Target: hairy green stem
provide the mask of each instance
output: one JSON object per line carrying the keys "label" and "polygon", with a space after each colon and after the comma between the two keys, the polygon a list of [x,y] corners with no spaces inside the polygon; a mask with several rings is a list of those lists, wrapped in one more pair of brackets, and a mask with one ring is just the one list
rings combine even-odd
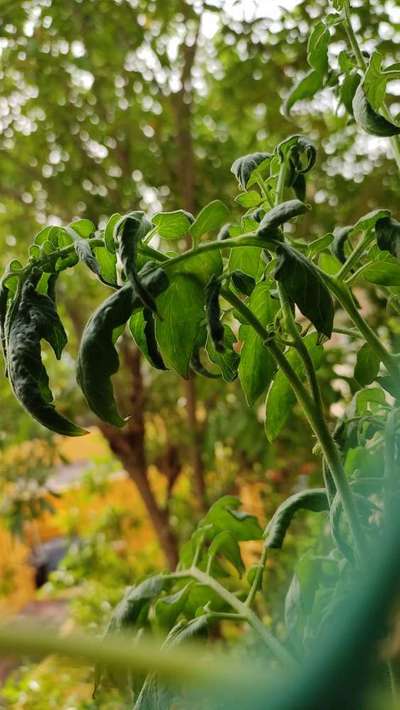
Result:
{"label": "hairy green stem", "polygon": [[245,602],[245,606],[251,607],[253,603],[258,590],[260,589],[262,577],[264,572],[265,566],[267,560],[268,550],[264,545],[262,552],[255,574],[248,596]]}
{"label": "hairy green stem", "polygon": [[318,270],[321,276],[340,304],[348,314],[351,319],[363,337],[385,366],[389,373],[394,377],[400,378],[400,370],[396,359],[385,347],[379,338],[360,314],[355,304],[351,293],[345,285],[339,282],[333,277],[319,269]]}
{"label": "hairy green stem", "polygon": [[359,241],[358,243],[344,263],[341,268],[335,275],[337,280],[343,280],[351,270],[352,266],[365,249],[368,244],[369,244],[373,237],[372,232],[367,232]]}
{"label": "hairy green stem", "polygon": [[318,441],[331,473],[342,502],[343,508],[350,527],[359,557],[364,558],[366,553],[364,536],[359,519],[358,513],[355,507],[352,494],[346,476],[338,449],[330,433],[324,417],[318,408],[284,354],[273,340],[270,334],[246,305],[231,291],[225,289],[220,292],[255,329],[259,334],[265,345],[270,351],[279,366],[286,376],[295,394]]}

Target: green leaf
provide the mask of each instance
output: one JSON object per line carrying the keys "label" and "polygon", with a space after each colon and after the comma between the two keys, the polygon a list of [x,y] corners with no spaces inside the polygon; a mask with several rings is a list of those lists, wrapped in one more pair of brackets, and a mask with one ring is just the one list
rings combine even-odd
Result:
{"label": "green leaf", "polygon": [[315,512],[320,512],[329,510],[329,504],[326,492],[323,488],[302,491],[291,496],[282,503],[277,510],[268,524],[264,532],[265,542],[265,547],[277,549],[282,547],[287,532],[294,516],[300,510],[307,510]]}
{"label": "green leaf", "polygon": [[231,167],[231,171],[238,181],[240,186],[245,189],[253,174],[257,169],[268,165],[272,155],[266,152],[255,152],[257,153],[248,154],[240,157],[234,161]]}
{"label": "green leaf", "polygon": [[213,275],[219,275],[222,271],[223,266],[221,254],[219,250],[202,252],[198,252],[187,258],[169,269],[167,273],[174,274],[185,274],[194,278],[204,287]]}
{"label": "green leaf", "polygon": [[116,258],[115,253],[111,253],[106,247],[99,246],[101,247],[94,247],[94,254],[100,270],[100,274],[105,283],[109,284],[115,288],[117,285]]}
{"label": "green leaf", "polygon": [[320,90],[324,87],[324,78],[319,71],[312,69],[299,81],[295,85],[286,99],[284,106],[284,111],[287,115],[293,107],[298,101],[311,98]]}
{"label": "green leaf", "polygon": [[67,341],[67,336],[55,308],[54,302],[49,296],[37,293],[35,288],[40,276],[39,272],[27,278],[22,288],[21,293],[12,304],[6,323],[7,372],[16,398],[31,415],[45,427],[60,434],[70,436],[80,436],[86,432],[61,415],[52,403],[53,398],[49,385],[49,379],[42,362],[40,340],[45,339],[51,345],[57,358],[61,357],[62,351]]}
{"label": "green leaf", "polygon": [[156,338],[163,359],[167,367],[174,369],[184,378],[188,378],[190,362],[196,347],[199,330],[204,317],[204,301],[203,290],[196,280],[185,274],[173,274],[171,279],[169,288],[158,298],[157,304],[160,317],[156,322]]}
{"label": "green leaf", "polygon": [[245,569],[241,555],[239,544],[232,534],[228,531],[221,531],[213,540],[208,551],[209,558],[214,559],[215,556],[222,555],[232,564],[239,573],[241,575]]}
{"label": "green leaf", "polygon": [[192,237],[196,240],[206,233],[213,230],[217,230],[226,222],[229,215],[229,211],[225,204],[220,200],[214,200],[204,207],[197,216],[189,230]]}
{"label": "green leaf", "polygon": [[352,232],[353,227],[349,226],[344,226],[346,227],[335,228],[334,233],[334,237],[330,249],[332,253],[342,264],[346,261],[345,246],[347,242],[349,236]]}
{"label": "green leaf", "polygon": [[327,233],[308,244],[308,253],[309,257],[314,257],[329,247],[330,247],[334,239],[334,235],[331,233]]}
{"label": "green leaf", "polygon": [[255,247],[236,247],[230,251],[228,265],[228,270],[232,272],[239,271],[255,279],[257,279],[261,274],[263,270],[263,264],[260,258],[261,252],[261,248]]}
{"label": "green leaf", "polygon": [[166,368],[158,348],[155,333],[155,325],[153,313],[149,309],[144,308],[131,316],[129,323],[129,327],[132,337],[136,344],[150,364],[154,367],[161,370],[165,370]]}
{"label": "green leaf", "polygon": [[257,231],[257,235],[264,239],[271,237],[276,237],[276,231],[281,225],[306,212],[308,208],[306,204],[297,199],[293,199],[282,203],[268,211],[261,220],[259,227]]}
{"label": "green leaf", "polygon": [[291,247],[282,243],[277,249],[278,260],[274,276],[282,285],[289,298],[296,304],[304,316],[310,320],[318,331],[329,338],[332,334],[334,311],[333,302],[329,292],[313,263]]}
{"label": "green leaf", "polygon": [[359,218],[355,224],[351,229],[351,233],[354,234],[358,232],[365,232],[375,227],[378,221],[382,219],[390,217],[390,211],[386,209],[377,208]]}
{"label": "green leaf", "polygon": [[324,22],[320,21],[314,27],[309,36],[307,48],[307,60],[311,68],[317,71],[322,75],[327,73],[328,69],[328,49],[330,37],[329,31]]}
{"label": "green leaf", "polygon": [[[240,328],[239,337],[243,344],[240,355],[239,376],[242,388],[249,406],[253,406],[258,397],[268,388],[276,370],[276,363],[263,343],[261,338],[251,326],[242,324]],[[271,325],[279,308],[279,300],[271,298],[271,282],[262,282],[257,284],[250,298],[248,305],[250,309],[260,321],[264,327]]]}
{"label": "green leaf", "polygon": [[128,587],[122,599],[114,610],[104,636],[106,637],[110,634],[123,631],[127,629],[135,626],[143,611],[148,607],[149,603],[163,591],[168,583],[168,579],[162,575],[156,575],[146,579],[137,586]]}
{"label": "green leaf", "polygon": [[127,284],[103,302],[91,317],[85,327],[81,340],[77,364],[77,381],[92,411],[104,421],[119,427],[124,425],[125,421],[119,414],[114,397],[111,376],[119,370],[119,358],[113,342],[113,334],[114,330],[127,322],[134,308],[135,302],[135,296],[131,284]]}
{"label": "green leaf", "polygon": [[353,102],[356,92],[361,80],[361,77],[359,73],[355,68],[346,74],[341,85],[339,89],[339,95],[342,102],[348,113],[353,117]]}
{"label": "green leaf", "polygon": [[156,603],[154,609],[156,620],[160,626],[170,629],[175,624],[177,619],[183,610],[189,594],[190,589],[193,583],[189,581],[183,588],[172,594],[160,597]]}
{"label": "green leaf", "polygon": [[261,539],[262,531],[256,517],[252,515],[240,511],[241,503],[239,499],[233,496],[224,496],[213,504],[206,515],[201,521],[201,525],[206,525],[210,523],[219,531],[229,531],[237,541],[255,540]]}
{"label": "green leaf", "polygon": [[77,219],[70,223],[70,227],[82,238],[87,239],[94,233],[96,228],[94,224],[91,220],[87,219]]}
{"label": "green leaf", "polygon": [[178,239],[183,237],[188,234],[194,219],[192,214],[184,210],[177,210],[170,212],[165,212],[157,213],[152,219],[153,224],[156,225],[158,234],[163,238],[170,240]]}
{"label": "green leaf", "polygon": [[151,229],[151,224],[147,219],[142,211],[136,211],[130,213],[122,218],[115,227],[114,232],[117,239],[117,245],[118,251],[125,273],[127,279],[131,284],[135,292],[145,307],[149,308],[152,312],[156,313],[157,311],[155,300],[143,284],[138,273],[138,248],[139,244]]}
{"label": "green leaf", "polygon": [[105,227],[104,234],[104,241],[107,248],[109,252],[114,253],[116,250],[116,244],[114,240],[114,231],[116,226],[120,221],[123,216],[119,213],[115,213],[111,215]]}
{"label": "green leaf", "polygon": [[262,202],[262,198],[258,192],[254,190],[250,190],[250,191],[242,193],[235,197],[235,202],[246,208],[253,208],[258,206]]}
{"label": "green leaf", "polygon": [[[288,418],[292,408],[296,401],[295,395],[290,385],[288,380],[282,370],[278,370],[268,392],[266,402],[266,414],[265,427],[267,438],[271,442],[279,435]],[[315,368],[317,369],[322,362],[323,349],[318,343],[318,337],[316,333],[311,333],[304,338],[303,341],[307,348],[312,359]],[[291,347],[286,354],[287,359],[296,373],[301,379],[305,379],[305,373],[304,364],[298,352]]]}
{"label": "green leaf", "polygon": [[371,264],[364,269],[362,274],[364,279],[374,284],[378,285],[400,287],[400,263],[393,258],[393,261],[389,261],[388,259],[384,259]]}
{"label": "green leaf", "polygon": [[368,100],[366,96],[363,84],[360,84],[355,93],[352,106],[353,106],[354,117],[357,123],[369,134],[378,136],[387,137],[400,134],[400,127],[396,125],[374,110]]}
{"label": "green leaf", "polygon": [[336,257],[331,254],[326,252],[322,252],[319,256],[318,263],[320,268],[325,272],[330,275],[334,275],[339,271],[341,267],[341,263]]}
{"label": "green leaf", "polygon": [[357,359],[354,374],[355,378],[360,385],[365,386],[373,382],[378,374],[380,365],[380,359],[366,342],[360,349],[357,354]]}

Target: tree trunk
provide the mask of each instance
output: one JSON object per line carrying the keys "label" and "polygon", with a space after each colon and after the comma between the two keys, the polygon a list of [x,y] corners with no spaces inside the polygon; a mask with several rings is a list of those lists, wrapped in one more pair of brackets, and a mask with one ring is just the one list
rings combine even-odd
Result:
{"label": "tree trunk", "polygon": [[138,349],[126,346],[123,349],[124,358],[132,377],[132,385],[130,395],[130,408],[132,415],[123,431],[104,423],[100,424],[100,429],[107,440],[111,449],[120,460],[129,476],[136,486],[141,496],[155,531],[169,567],[175,569],[178,559],[177,541],[169,520],[168,509],[159,505],[149,482],[145,446],[145,394],[141,366],[141,356]]}
{"label": "tree trunk", "polygon": [[[176,167],[180,189],[181,207],[191,212],[196,211],[195,186],[195,167],[192,134],[192,98],[191,75],[197,48],[197,41],[200,25],[200,18],[198,18],[198,27],[195,41],[189,47],[184,41],[182,45],[183,65],[181,76],[182,88],[171,98],[175,117],[175,132],[177,151],[177,160]],[[184,381],[184,389],[186,401],[186,408],[191,437],[191,461],[193,477],[193,487],[199,509],[204,512],[207,506],[204,465],[202,459],[202,434],[197,415],[197,396],[194,378]],[[182,9],[187,11],[187,7]]]}

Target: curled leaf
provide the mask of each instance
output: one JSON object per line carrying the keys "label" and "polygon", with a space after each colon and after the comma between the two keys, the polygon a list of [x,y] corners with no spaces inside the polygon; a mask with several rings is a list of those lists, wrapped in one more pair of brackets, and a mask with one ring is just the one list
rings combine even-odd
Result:
{"label": "curled leaf", "polygon": [[293,518],[297,511],[302,510],[307,510],[316,512],[320,512],[329,510],[329,504],[325,488],[314,489],[302,491],[290,497],[281,504],[268,524],[264,533],[266,548],[281,548]]}
{"label": "curled leaf", "polygon": [[360,84],[355,93],[352,105],[355,119],[358,124],[369,134],[377,136],[388,137],[400,134],[400,127],[395,124],[374,110],[368,100],[362,83]]}
{"label": "curled leaf", "polygon": [[37,293],[35,289],[38,277],[32,274],[25,282],[13,303],[7,318],[6,334],[7,360],[7,372],[16,398],[31,415],[45,427],[60,434],[70,436],[79,436],[87,433],[58,412],[52,402],[53,396],[49,387],[49,379],[42,362],[40,342],[43,337],[50,344],[57,358],[60,358],[67,339],[63,326],[56,311],[53,300],[47,295]]}
{"label": "curled leaf", "polygon": [[224,328],[221,322],[221,315],[219,303],[219,297],[221,285],[219,279],[214,274],[208,282],[205,290],[206,302],[206,311],[209,334],[216,351],[222,353],[225,351],[224,339]]}
{"label": "curled leaf", "polygon": [[272,156],[270,153],[264,152],[258,152],[246,155],[245,155],[235,160],[231,167],[231,171],[238,181],[240,186],[245,189],[253,172],[265,161],[269,161]]}
{"label": "curled leaf", "polygon": [[281,225],[306,212],[308,208],[306,204],[297,199],[284,202],[268,211],[261,220],[257,233],[261,238],[267,238],[272,236],[276,237],[276,231]]}

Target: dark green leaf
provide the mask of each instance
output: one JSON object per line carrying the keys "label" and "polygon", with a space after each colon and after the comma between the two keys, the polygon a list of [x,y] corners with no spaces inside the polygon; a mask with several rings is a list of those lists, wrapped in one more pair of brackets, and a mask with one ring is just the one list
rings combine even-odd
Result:
{"label": "dark green leaf", "polygon": [[122,215],[119,213],[114,213],[109,219],[105,227],[104,234],[104,241],[107,248],[110,253],[114,253],[116,250],[116,244],[114,240],[114,232],[116,225],[120,222]]}
{"label": "dark green leaf", "polygon": [[116,426],[123,426],[125,420],[119,415],[114,397],[111,376],[119,370],[119,358],[113,342],[113,334],[114,330],[127,322],[135,306],[135,296],[131,285],[127,284],[103,302],[91,317],[85,327],[79,348],[77,367],[77,380],[90,407],[101,419]]}
{"label": "dark green leaf", "polygon": [[400,258],[400,222],[391,217],[384,217],[377,221],[375,226],[378,248],[384,251],[387,251],[395,257]]}
{"label": "dark green leaf", "polygon": [[63,326],[56,311],[53,300],[49,296],[36,293],[35,287],[40,274],[29,277],[24,283],[21,293],[12,304],[6,323],[7,372],[16,397],[28,412],[44,426],[63,435],[78,436],[87,433],[61,415],[52,403],[53,397],[50,389],[48,376],[42,362],[40,342],[43,337],[50,344],[59,360],[67,339]]}
{"label": "dark green leaf", "polygon": [[276,235],[276,231],[281,225],[306,212],[308,208],[304,203],[299,200],[295,199],[284,202],[268,211],[264,216],[260,223],[259,227],[257,231],[257,235],[264,239]]}
{"label": "dark green leaf", "polygon": [[218,366],[225,382],[231,382],[235,380],[238,374],[239,356],[233,346],[237,343],[236,338],[228,326],[223,326],[223,340],[224,348],[222,352],[216,350],[214,344],[207,339],[207,352],[211,362]]}
{"label": "dark green leaf", "polygon": [[266,548],[281,548],[293,518],[297,511],[302,510],[307,510],[317,512],[330,510],[327,496],[324,488],[320,488],[302,491],[291,496],[281,504],[268,524],[264,533]]}
{"label": "dark green leaf", "polygon": [[151,365],[156,368],[162,370],[166,369],[160,353],[158,347],[155,334],[155,325],[153,313],[148,309],[144,308],[131,316],[129,323],[129,328],[134,341],[143,354]]}
{"label": "dark green leaf", "polygon": [[251,276],[246,273],[240,270],[236,270],[231,273],[232,282],[236,290],[245,295],[250,296],[255,286],[255,279]]}
{"label": "dark green leaf", "polygon": [[[239,374],[240,380],[248,405],[252,406],[260,395],[267,389],[276,370],[276,363],[263,343],[261,338],[250,325],[240,325],[239,337],[242,342],[242,347],[240,355]],[[250,298],[248,306],[265,328],[271,325],[279,308],[279,300],[271,298],[271,282],[262,282],[257,284]]]}
{"label": "dark green leaf", "polygon": [[148,308],[153,312],[157,312],[156,304],[154,299],[150,292],[144,286],[138,274],[138,258],[137,253],[139,244],[151,229],[151,225],[142,211],[131,212],[131,213],[120,220],[115,227],[114,232],[117,238],[117,243],[118,251],[125,273],[126,277],[130,282],[144,306]]}
{"label": "dark green leaf", "polygon": [[263,164],[267,164],[272,157],[270,153],[264,152],[258,152],[242,156],[235,160],[231,167],[231,171],[238,181],[240,186],[245,189],[254,171]]}
{"label": "dark green leaf", "polygon": [[192,582],[188,582],[183,588],[172,594],[160,597],[156,603],[154,610],[157,621],[159,625],[169,629],[175,624],[178,617],[183,610],[192,584]]}
{"label": "dark green leaf", "polygon": [[96,259],[93,255],[90,245],[85,239],[81,238],[76,240],[74,244],[75,250],[79,260],[86,264],[91,271],[97,275],[101,274],[100,273],[100,268],[98,263]]}
{"label": "dark green leaf", "polygon": [[282,243],[277,249],[278,260],[274,276],[282,285],[289,298],[296,304],[304,316],[310,320],[318,331],[329,338],[332,334],[334,311],[333,302],[329,292],[318,272],[310,261],[291,247]]}
{"label": "dark green leaf", "polygon": [[363,84],[360,84],[357,89],[353,101],[353,107],[354,117],[357,123],[369,134],[378,136],[387,137],[400,134],[400,127],[396,125],[374,110],[370,104],[365,94]]}
{"label": "dark green leaf", "polygon": [[349,114],[353,117],[353,101],[358,87],[360,83],[361,79],[359,72],[355,69],[346,74],[340,87],[339,91],[340,99]]}
{"label": "dark green leaf", "polygon": [[206,286],[205,293],[206,311],[208,330],[211,340],[216,351],[223,354],[225,348],[224,341],[224,327],[221,321],[221,316],[219,300],[221,284],[217,276],[212,276]]}
{"label": "dark green leaf", "polygon": [[337,228],[334,231],[334,237],[330,247],[332,254],[342,263],[346,262],[345,245],[349,236],[352,231],[352,227],[350,225],[345,227]]}
{"label": "dark green leaf", "polygon": [[105,637],[114,633],[123,631],[135,625],[144,608],[164,590],[168,582],[167,577],[160,575],[156,575],[146,579],[137,586],[128,587],[122,599],[114,610],[110,621],[105,633]]}

